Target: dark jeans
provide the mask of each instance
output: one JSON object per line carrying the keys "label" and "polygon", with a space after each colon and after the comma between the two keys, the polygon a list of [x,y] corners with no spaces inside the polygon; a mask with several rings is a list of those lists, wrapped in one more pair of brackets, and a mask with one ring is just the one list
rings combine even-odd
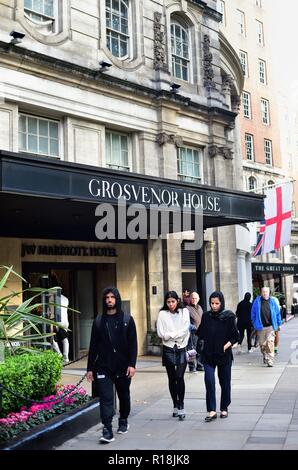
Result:
{"label": "dark jeans", "polygon": [[117,395],[119,399],[119,403],[120,419],[127,419],[129,415],[130,411],[130,393],[129,386],[130,388],[131,379],[127,377],[110,377],[105,374],[100,374],[105,376],[97,379],[98,394],[99,398],[100,408],[100,414],[102,423],[107,427],[111,426],[113,417],[115,413],[114,406],[114,394],[113,385],[115,385]]}
{"label": "dark jeans", "polygon": [[166,369],[168,377],[169,390],[173,401],[174,408],[184,409],[185,384],[184,379],[184,375],[186,367],[186,363],[175,366],[176,365],[166,365]]}
{"label": "dark jeans", "polygon": [[251,326],[241,325],[237,325],[240,337],[239,340],[239,344],[241,345],[244,338],[244,335],[246,329],[246,331],[248,348],[248,350],[250,350],[252,346],[251,345],[251,336],[252,330]]}
{"label": "dark jeans", "polygon": [[[220,411],[226,411],[231,402],[231,370],[232,362],[225,365],[217,366],[219,382],[221,387],[221,394]],[[208,412],[212,411],[216,411],[216,400],[215,377],[215,370],[216,366],[212,366],[204,362],[205,377],[204,375],[206,390],[206,403]]]}

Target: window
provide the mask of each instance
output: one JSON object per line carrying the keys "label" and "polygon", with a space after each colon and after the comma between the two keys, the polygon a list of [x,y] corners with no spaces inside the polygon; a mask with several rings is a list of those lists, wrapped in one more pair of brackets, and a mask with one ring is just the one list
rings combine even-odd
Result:
{"label": "window", "polygon": [[225,2],[222,0],[218,0],[217,5],[217,9],[222,15],[222,17],[221,24],[226,25],[225,8]]}
{"label": "window", "polygon": [[256,6],[259,6],[257,7],[262,8],[262,1],[260,0],[256,0]]}
{"label": "window", "polygon": [[273,161],[272,156],[272,141],[267,139],[264,139],[264,144],[265,160],[266,164],[271,165],[272,165]]}
{"label": "window", "polygon": [[257,39],[258,43],[260,46],[264,46],[264,38],[263,23],[257,20],[256,19],[257,27]]}
{"label": "window", "polygon": [[19,115],[19,150],[29,152],[56,157],[59,156],[59,122],[27,115]]}
{"label": "window", "polygon": [[249,134],[245,134],[245,139],[246,155],[246,159],[250,161],[254,161],[254,144],[253,135]]}
{"label": "window", "polygon": [[269,125],[270,122],[269,117],[269,101],[265,99],[261,99],[261,106],[262,120],[263,124],[268,125]]}
{"label": "window", "polygon": [[175,22],[171,24],[171,39],[172,61],[172,74],[179,79],[187,81],[189,80],[189,64],[190,60],[189,47],[189,38],[188,31],[179,24]]}
{"label": "window", "polygon": [[268,189],[269,189],[275,186],[275,184],[273,180],[269,180],[267,184]]}
{"label": "window", "polygon": [[114,56],[122,59],[127,58],[129,54],[129,0],[106,0],[106,29],[107,47],[111,52]]}
{"label": "window", "polygon": [[259,59],[259,79],[260,83],[265,84],[267,84],[267,77],[266,66],[266,62],[263,60]]}
{"label": "window", "polygon": [[242,94],[243,108],[243,114],[245,118],[251,119],[251,108],[250,97],[250,93],[244,91]]}
{"label": "window", "polygon": [[257,182],[255,177],[252,176],[248,178],[248,189],[249,191],[253,191],[256,190],[257,186]]}
{"label": "window", "polygon": [[106,144],[106,165],[107,167],[124,171],[130,171],[129,158],[129,139],[127,135],[110,132],[106,132],[105,140]]}
{"label": "window", "polygon": [[246,36],[245,35],[245,15],[242,11],[238,10],[237,11],[238,18],[237,20],[238,26],[238,30],[239,34]]}
{"label": "window", "polygon": [[24,10],[25,16],[31,20],[35,25],[39,25],[44,28],[45,28],[48,33],[55,32],[55,21],[57,5],[57,0],[24,0]]}
{"label": "window", "polygon": [[248,77],[248,62],[247,53],[243,51],[240,50],[239,57],[240,57],[240,61],[242,66],[243,73],[245,77]]}
{"label": "window", "polygon": [[202,163],[202,151],[198,149],[188,148],[178,148],[178,175],[180,180],[189,182],[198,183],[201,181],[202,177],[202,169],[201,171]]}

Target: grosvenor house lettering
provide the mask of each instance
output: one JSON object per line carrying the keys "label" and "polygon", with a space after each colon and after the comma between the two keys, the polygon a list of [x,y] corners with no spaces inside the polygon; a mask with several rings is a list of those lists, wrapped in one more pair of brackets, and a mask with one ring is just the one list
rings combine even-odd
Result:
{"label": "grosvenor house lettering", "polygon": [[123,199],[128,202],[155,205],[175,206],[180,208],[199,209],[212,212],[221,212],[220,201],[220,197],[211,195],[169,189],[149,186],[138,185],[127,183],[123,184],[118,182],[112,182],[105,180],[91,179],[89,183],[89,193],[94,197],[104,200],[116,200]]}

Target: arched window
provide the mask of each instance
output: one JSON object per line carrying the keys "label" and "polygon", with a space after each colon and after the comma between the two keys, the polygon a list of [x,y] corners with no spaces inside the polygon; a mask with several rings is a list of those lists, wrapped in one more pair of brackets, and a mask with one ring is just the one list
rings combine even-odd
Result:
{"label": "arched window", "polygon": [[257,186],[257,182],[255,177],[252,176],[248,178],[248,189],[249,191],[253,191],[256,190]]}
{"label": "arched window", "polygon": [[27,19],[32,23],[34,27],[44,34],[49,34],[57,32],[58,24],[58,0],[24,0],[24,14]]}
{"label": "arched window", "polygon": [[172,74],[177,78],[182,80],[189,81],[190,77],[190,46],[189,33],[187,29],[177,22],[176,21],[171,23],[171,43],[172,65]]}
{"label": "arched window", "polygon": [[267,184],[268,188],[271,188],[275,186],[275,185],[274,181],[270,180],[269,180]]}
{"label": "arched window", "polygon": [[127,58],[130,54],[129,47],[129,42],[130,38],[129,33],[129,19],[130,9],[129,0],[106,0],[106,35],[107,47],[115,57],[123,59]]}

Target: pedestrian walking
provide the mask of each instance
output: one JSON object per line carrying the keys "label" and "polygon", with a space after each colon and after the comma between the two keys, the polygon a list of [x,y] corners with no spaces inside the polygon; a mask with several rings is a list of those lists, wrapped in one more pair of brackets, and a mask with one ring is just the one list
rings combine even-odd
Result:
{"label": "pedestrian walking", "polygon": [[56,287],[60,289],[60,295],[55,294],[51,293],[50,299],[51,309],[53,309],[57,306],[60,306],[60,320],[58,323],[61,327],[54,327],[55,334],[52,338],[52,344],[53,350],[57,352],[63,359],[64,364],[67,364],[69,361],[69,350],[68,329],[69,325],[68,314],[69,301],[67,297],[62,294],[62,289],[61,284],[56,273],[52,272],[50,276],[50,285],[52,288]]}
{"label": "pedestrian walking", "polygon": [[251,312],[252,304],[250,301],[252,295],[248,292],[244,294],[244,299],[238,303],[236,311],[237,322],[237,326],[239,333],[239,353],[241,353],[241,347],[244,337],[245,332],[246,330],[247,344],[248,348],[248,352],[252,352],[251,339],[252,327],[251,316]]}
{"label": "pedestrian walking", "polygon": [[173,417],[177,417],[181,420],[185,419],[184,399],[185,393],[185,387],[184,376],[186,368],[186,347],[188,343],[189,335],[190,320],[189,311],[180,303],[178,295],[175,291],[170,291],[165,294],[164,303],[158,315],[157,324],[157,331],[158,335],[162,340],[163,345],[162,354],[162,365],[165,366],[167,372],[169,389],[173,404]]}
{"label": "pedestrian walking", "polygon": [[255,298],[252,306],[251,317],[254,328],[257,332],[260,349],[263,355],[263,362],[269,367],[273,367],[275,354],[274,352],[275,334],[279,329],[282,322],[280,314],[280,309],[276,301],[273,297],[270,297],[270,291],[269,287],[263,287],[261,290],[261,295]]}
{"label": "pedestrian walking", "polygon": [[[203,311],[199,303],[200,298],[198,292],[193,292],[190,296],[190,305],[187,306],[190,316],[190,336],[187,348],[190,349],[197,349],[197,344],[198,338],[196,334],[197,330],[200,325],[202,316],[203,315]],[[194,373],[200,371],[204,371],[204,368],[200,360],[200,355],[198,352],[194,361],[188,362],[189,372]]]}
{"label": "pedestrian walking", "polygon": [[97,381],[97,385],[100,407],[100,414],[103,425],[102,435],[100,439],[100,443],[108,443],[114,440],[112,425],[112,420],[115,413],[114,408],[114,385],[118,396],[120,416],[118,422],[118,428],[117,433],[122,434],[127,433],[129,428],[128,419],[130,412],[130,390],[131,378],[135,375],[135,371],[137,355],[137,336],[135,324],[133,317],[122,310],[120,292],[114,287],[108,287],[103,292],[103,296],[102,315],[98,315],[93,322],[88,359],[87,370],[87,381]]}
{"label": "pedestrian walking", "polygon": [[188,288],[184,288],[182,294],[182,301],[185,307],[190,304],[190,290]]}
{"label": "pedestrian walking", "polygon": [[207,423],[217,418],[216,405],[215,371],[216,366],[221,390],[220,413],[220,418],[228,418],[228,408],[231,402],[231,368],[233,359],[232,348],[233,344],[237,343],[239,339],[239,334],[236,324],[236,315],[231,311],[225,309],[225,300],[222,292],[216,291],[211,294],[209,300],[210,310],[203,314],[201,323],[197,333],[198,337],[198,345],[201,352],[201,360],[204,366],[205,376],[204,376],[206,391],[206,405],[208,414],[205,419]]}

